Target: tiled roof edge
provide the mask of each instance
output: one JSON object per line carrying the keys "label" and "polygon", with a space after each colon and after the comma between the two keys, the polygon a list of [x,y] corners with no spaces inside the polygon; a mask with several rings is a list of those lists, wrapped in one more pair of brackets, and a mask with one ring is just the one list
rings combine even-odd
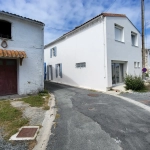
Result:
{"label": "tiled roof edge", "polygon": [[0,14],[2,14],[11,16],[23,19],[29,21],[34,22],[40,24],[44,26],[45,24],[42,22],[35,20],[25,17],[15,14],[3,11],[0,11]]}

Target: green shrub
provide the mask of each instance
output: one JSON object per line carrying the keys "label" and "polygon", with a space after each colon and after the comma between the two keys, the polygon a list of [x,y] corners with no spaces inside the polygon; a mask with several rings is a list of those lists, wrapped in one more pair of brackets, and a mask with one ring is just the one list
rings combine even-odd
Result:
{"label": "green shrub", "polygon": [[144,82],[140,76],[138,76],[126,75],[125,79],[124,80],[126,87],[127,90],[132,89],[130,90],[138,91],[144,89]]}
{"label": "green shrub", "polygon": [[38,92],[39,96],[47,96],[48,95],[48,91],[46,90],[42,90],[44,91],[40,91],[39,94]]}
{"label": "green shrub", "polygon": [[145,73],[145,77],[149,77],[149,74],[147,73]]}

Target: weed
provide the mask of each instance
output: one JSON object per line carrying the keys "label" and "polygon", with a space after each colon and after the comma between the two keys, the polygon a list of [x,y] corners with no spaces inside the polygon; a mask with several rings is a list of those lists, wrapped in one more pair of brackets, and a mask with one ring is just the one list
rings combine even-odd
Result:
{"label": "weed", "polygon": [[27,125],[29,121],[27,118],[22,118],[22,114],[21,110],[18,109],[13,107],[10,103],[10,101],[1,101],[0,104],[0,126],[3,126],[4,128],[4,134],[5,132],[4,137],[5,139],[9,139],[11,135],[15,134],[21,126]]}
{"label": "weed", "polygon": [[38,95],[34,96],[30,96],[26,98],[20,99],[26,103],[29,103],[31,107],[42,107],[43,106],[45,102],[43,97]]}
{"label": "weed", "polygon": [[57,113],[55,117],[55,119],[59,119],[60,118],[60,114]]}

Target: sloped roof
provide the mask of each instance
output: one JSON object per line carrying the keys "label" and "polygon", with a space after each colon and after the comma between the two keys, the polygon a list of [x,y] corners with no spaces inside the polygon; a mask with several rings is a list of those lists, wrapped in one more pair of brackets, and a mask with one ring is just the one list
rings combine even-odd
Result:
{"label": "sloped roof", "polygon": [[[99,16],[110,17],[123,17],[127,18],[128,17],[124,14],[120,14],[108,13],[102,13],[98,15],[84,23],[79,26],[75,27],[74,29],[66,33],[57,39],[50,43],[46,45],[45,45],[44,49],[45,48],[50,45],[54,43],[58,40],[64,37],[70,33],[71,33],[79,28],[92,21],[95,19],[101,17]],[[128,20],[132,23],[129,19]]]}
{"label": "sloped roof", "polygon": [[46,25],[44,23],[39,21],[35,20],[25,17],[15,14],[3,11],[0,11],[0,14],[7,15],[13,17],[19,18],[25,20],[37,23],[41,25]]}
{"label": "sloped roof", "polygon": [[107,17],[105,16],[112,17],[125,17],[127,16],[123,14],[119,14],[107,13],[100,13],[102,14],[98,15],[95,17],[82,24],[81,25],[76,27],[72,30],[65,34],[63,35],[65,35],[71,32],[84,25],[99,17],[102,16]]}

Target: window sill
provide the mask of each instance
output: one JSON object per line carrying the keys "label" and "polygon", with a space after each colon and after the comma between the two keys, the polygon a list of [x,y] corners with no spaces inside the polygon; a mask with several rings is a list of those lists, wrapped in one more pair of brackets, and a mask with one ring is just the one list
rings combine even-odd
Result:
{"label": "window sill", "polygon": [[134,45],[130,45],[137,48],[139,47],[135,45]]}
{"label": "window sill", "polygon": [[120,43],[125,44],[125,42],[116,40],[115,41]]}

